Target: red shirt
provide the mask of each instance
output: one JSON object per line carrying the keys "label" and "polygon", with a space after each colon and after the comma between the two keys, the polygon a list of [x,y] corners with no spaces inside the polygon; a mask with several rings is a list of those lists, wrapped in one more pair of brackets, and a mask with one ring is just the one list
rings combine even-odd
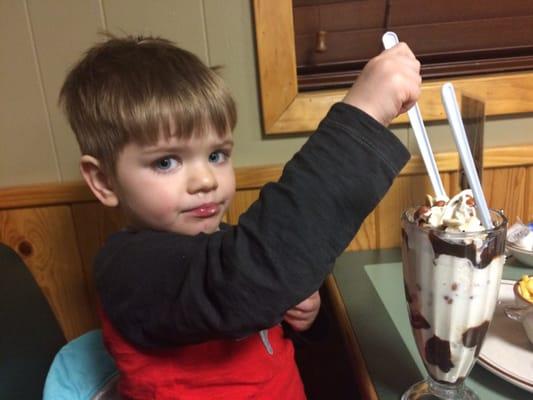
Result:
{"label": "red shirt", "polygon": [[198,344],[158,350],[141,350],[128,343],[113,327],[108,319],[102,314],[102,325],[105,344],[112,355],[121,374],[119,386],[120,394],[124,399],[191,400],[207,400],[273,399],[302,400],[306,398],[301,380],[294,358],[294,349],[291,341],[284,337],[283,330],[279,325],[268,330],[268,337],[273,349],[273,355],[268,353],[259,335],[255,334],[239,340],[215,340]]}

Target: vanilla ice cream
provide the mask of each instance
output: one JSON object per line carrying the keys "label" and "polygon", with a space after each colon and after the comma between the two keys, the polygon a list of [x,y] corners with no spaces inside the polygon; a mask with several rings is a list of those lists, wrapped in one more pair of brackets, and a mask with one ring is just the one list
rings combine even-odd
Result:
{"label": "vanilla ice cream", "polygon": [[428,204],[406,212],[402,218],[402,251],[405,289],[411,325],[418,349],[429,372],[433,379],[442,383],[453,383],[464,380],[473,366],[490,323],[496,304],[504,260],[506,218],[501,214],[491,211],[495,229],[485,230],[477,216],[474,198],[470,190],[465,190],[448,200],[430,198]]}

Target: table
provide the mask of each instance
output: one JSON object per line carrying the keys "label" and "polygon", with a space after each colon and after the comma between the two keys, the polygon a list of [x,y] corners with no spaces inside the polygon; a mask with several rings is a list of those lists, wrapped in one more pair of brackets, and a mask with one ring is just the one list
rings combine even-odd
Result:
{"label": "table", "polygon": [[[412,337],[406,308],[401,267],[401,254],[399,249],[388,249],[353,252],[346,252],[338,258],[328,284],[337,318],[339,319],[349,352],[353,361],[357,380],[364,400],[381,399],[400,399],[402,393],[410,386],[424,377],[426,373]],[[532,394],[511,384],[488,371],[479,365],[475,365],[466,382],[483,400],[497,400],[504,399],[523,400],[533,398]],[[503,279],[518,279],[525,273],[531,274],[533,270],[509,259],[504,268]]]}

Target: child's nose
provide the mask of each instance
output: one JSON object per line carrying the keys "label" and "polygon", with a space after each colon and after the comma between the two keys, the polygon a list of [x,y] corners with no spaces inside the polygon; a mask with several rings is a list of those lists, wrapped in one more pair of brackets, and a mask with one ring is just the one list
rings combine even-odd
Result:
{"label": "child's nose", "polygon": [[189,176],[188,185],[188,190],[190,193],[207,192],[215,189],[219,186],[215,175],[210,165],[206,164],[200,164],[194,166]]}

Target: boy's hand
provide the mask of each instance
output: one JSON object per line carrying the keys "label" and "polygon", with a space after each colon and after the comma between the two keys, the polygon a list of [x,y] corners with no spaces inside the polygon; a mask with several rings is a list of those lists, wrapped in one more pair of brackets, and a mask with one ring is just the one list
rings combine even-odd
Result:
{"label": "boy's hand", "polygon": [[405,43],[400,43],[390,49],[383,52],[369,61],[347,94],[343,101],[364,111],[386,127],[397,115],[406,111],[414,105],[420,95],[421,87],[420,63]]}
{"label": "boy's hand", "polygon": [[287,323],[296,331],[300,332],[309,329],[317,316],[319,311],[321,302],[319,293],[317,290],[308,298],[292,308],[285,313],[284,320]]}

